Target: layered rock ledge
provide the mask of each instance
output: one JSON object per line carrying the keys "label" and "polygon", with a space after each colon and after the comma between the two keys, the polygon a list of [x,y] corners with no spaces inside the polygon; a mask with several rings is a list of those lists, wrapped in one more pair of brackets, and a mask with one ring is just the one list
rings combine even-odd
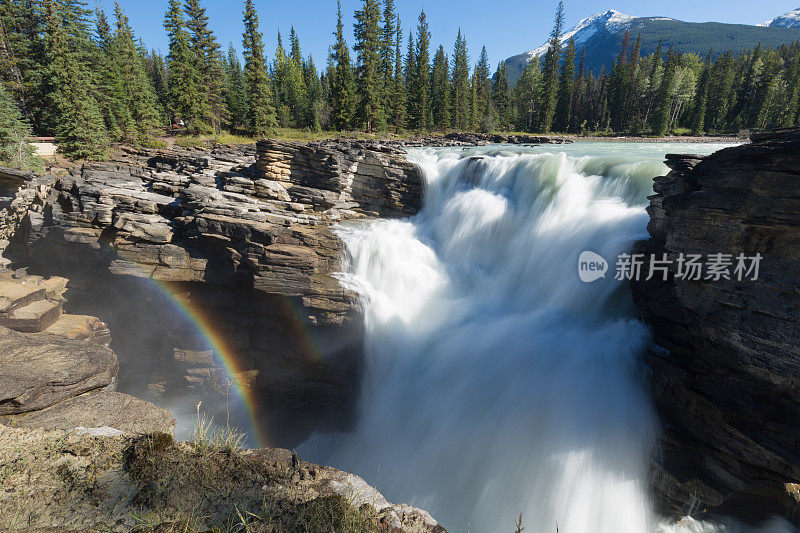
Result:
{"label": "layered rock ledge", "polygon": [[110,333],[104,324],[95,317],[62,313],[67,280],[59,277],[49,278],[28,275],[23,271],[0,270],[0,424],[17,427],[73,430],[77,428],[112,428],[117,434],[158,431],[171,433],[175,427],[175,420],[170,412],[148,402],[115,391],[119,368],[118,357],[109,347]]}
{"label": "layered rock ledge", "polygon": [[[653,331],[658,348],[649,354],[655,398],[665,426],[661,457],[654,466],[654,485],[662,509],[673,513],[710,512],[733,514],[753,523],[776,513],[800,525],[800,501],[795,484],[800,480],[800,243],[800,129],[753,136],[752,143],[724,149],[709,156],[667,155],[670,174],[656,179],[650,206],[649,240],[637,243],[636,252],[661,258],[665,253],[674,263],[668,280],[633,281],[633,296]],[[688,280],[675,278],[678,254],[718,254],[761,256],[759,279]]]}
{"label": "layered rock ledge", "polygon": [[[356,296],[337,281],[346,254],[331,225],[346,219],[409,216],[421,205],[422,175],[398,147],[353,141],[306,143],[261,141],[258,155],[253,146],[218,146],[209,150],[135,150],[122,148],[112,161],[82,165],[65,174],[30,177],[7,205],[2,218],[9,230],[0,235],[10,241],[4,256],[41,274],[67,275],[76,301],[88,305],[112,324],[121,357],[136,349],[137,337],[129,334],[130,351],[123,348],[127,324],[146,319],[166,333],[163,345],[137,362],[147,369],[147,393],[155,400],[177,386],[220,391],[225,377],[201,339],[174,320],[175,310],[162,308],[131,280],[156,280],[182,306],[205,317],[243,371],[236,379],[266,394],[293,395],[298,401],[327,406],[346,405],[357,386],[364,332]],[[103,302],[123,298],[127,303],[105,314]],[[134,380],[123,364],[122,380]]]}

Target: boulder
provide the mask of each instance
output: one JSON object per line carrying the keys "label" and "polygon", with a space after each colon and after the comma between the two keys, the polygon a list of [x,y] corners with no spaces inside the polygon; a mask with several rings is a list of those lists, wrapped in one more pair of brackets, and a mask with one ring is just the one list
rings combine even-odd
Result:
{"label": "boulder", "polygon": [[108,348],[96,343],[90,343],[47,334],[32,335],[16,332],[0,326],[0,402],[0,415],[10,415],[43,409],[64,400],[93,390],[114,388],[118,371],[117,356]]}

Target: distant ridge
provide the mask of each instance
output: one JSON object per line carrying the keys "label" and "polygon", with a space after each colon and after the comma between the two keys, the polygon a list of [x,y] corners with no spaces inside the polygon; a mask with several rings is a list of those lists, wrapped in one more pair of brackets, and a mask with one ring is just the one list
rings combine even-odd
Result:
{"label": "distant ridge", "polygon": [[[587,68],[597,74],[604,68],[609,70],[618,54],[625,32],[630,30],[632,40],[641,33],[642,41],[642,56],[655,52],[659,39],[663,39],[663,48],[665,52],[673,46],[677,51],[695,53],[704,56],[711,50],[717,56],[728,51],[739,52],[743,49],[751,49],[760,43],[767,48],[800,41],[800,9],[777,18],[766,25],[745,25],[710,22],[704,23],[692,23],[664,17],[637,17],[624,14],[612,9],[603,13],[597,13],[581,21],[563,35],[562,43],[574,38],[579,53],[585,47]],[[547,42],[535,49],[506,59],[510,82],[515,85],[530,57],[543,57],[547,49]],[[786,27],[791,21],[791,16],[796,16],[797,27]]]}

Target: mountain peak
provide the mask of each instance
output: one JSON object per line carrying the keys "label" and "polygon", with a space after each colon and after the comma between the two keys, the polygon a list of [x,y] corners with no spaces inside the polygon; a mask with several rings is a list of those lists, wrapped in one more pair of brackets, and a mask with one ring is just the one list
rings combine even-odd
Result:
{"label": "mountain peak", "polygon": [[630,20],[637,17],[630,16],[614,9],[610,9],[602,15],[608,20],[614,19],[617,20]]}
{"label": "mountain peak", "polygon": [[777,17],[771,21],[763,24],[763,26],[789,28],[800,28],[800,6],[798,8]]}
{"label": "mountain peak", "polygon": [[[631,16],[610,8],[608,11],[600,13],[596,13],[580,21],[561,36],[560,41],[564,44],[571,39],[575,39],[575,44],[579,47],[595,34],[601,31],[606,31],[611,33],[615,33],[638,17]],[[529,58],[542,56],[547,50],[550,42],[546,42],[534,50],[528,51],[525,55]]]}

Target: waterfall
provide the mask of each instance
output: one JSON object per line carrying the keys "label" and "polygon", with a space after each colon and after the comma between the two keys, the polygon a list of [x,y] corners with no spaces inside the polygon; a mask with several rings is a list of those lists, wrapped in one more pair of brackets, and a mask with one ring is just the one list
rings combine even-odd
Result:
{"label": "waterfall", "polygon": [[[389,498],[426,509],[451,531],[511,532],[521,512],[526,532],[641,533],[659,529],[648,502],[647,469],[659,433],[639,357],[650,341],[647,328],[636,319],[626,282],[614,280],[615,258],[648,234],[645,208],[653,177],[667,172],[662,155],[676,147],[608,144],[551,148],[416,149],[408,157],[423,169],[427,183],[423,210],[412,219],[346,223],[337,228],[350,257],[342,282],[359,293],[365,310],[367,365],[356,426],[346,435],[318,435],[303,447],[310,457],[359,474]],[[610,271],[592,284],[580,281],[577,269],[579,255],[587,249],[608,259]],[[700,145],[677,149],[709,153],[719,147]]]}

